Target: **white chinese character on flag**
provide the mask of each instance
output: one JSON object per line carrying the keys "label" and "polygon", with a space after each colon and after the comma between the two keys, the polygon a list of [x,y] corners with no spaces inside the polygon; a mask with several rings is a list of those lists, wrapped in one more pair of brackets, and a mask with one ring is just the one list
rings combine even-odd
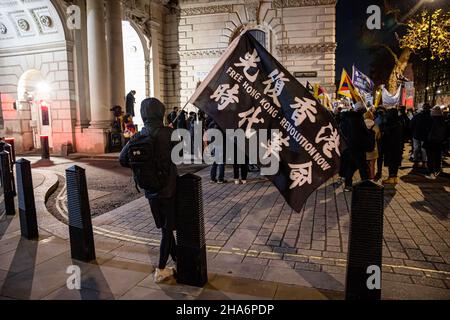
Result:
{"label": "white chinese character on flag", "polygon": [[273,100],[275,104],[279,107],[281,107],[281,105],[278,99],[278,98],[281,94],[284,88],[285,84],[285,82],[289,82],[289,79],[283,77],[285,76],[283,72],[281,72],[277,69],[276,69],[269,74],[269,79],[263,82],[266,86],[265,91],[264,89],[264,94],[268,94]]}
{"label": "white chinese character on flag", "polygon": [[304,164],[289,164],[289,167],[292,169],[290,174],[290,178],[293,182],[290,187],[290,189],[293,189],[297,187],[300,187],[307,183],[312,185],[312,161],[309,162]]}
{"label": "white chinese character on flag", "polygon": [[222,84],[217,88],[213,95],[210,96],[210,98],[216,100],[214,101],[219,102],[218,106],[218,110],[222,110],[226,108],[229,104],[234,103],[238,103],[240,99],[236,96],[239,92],[239,88],[238,84],[235,84],[230,90],[230,85],[228,84]]}
{"label": "white chinese character on flag", "polygon": [[268,141],[267,145],[263,143],[261,143],[261,147],[262,147],[267,150],[264,155],[262,159],[266,159],[271,155],[275,156],[280,162],[280,158],[279,154],[282,150],[282,146],[285,145],[283,146],[289,147],[289,143],[290,137],[283,138],[283,136],[282,132],[276,132],[272,134],[272,139]]}
{"label": "white chinese character on flag", "polygon": [[241,62],[233,64],[237,67],[244,67],[243,71],[245,76],[249,81],[253,82],[256,80],[259,73],[259,69],[254,75],[249,75],[249,69],[252,68],[257,68],[257,62],[261,61],[255,48],[252,54],[249,53],[249,52],[245,54],[245,59],[241,57],[239,58]]}
{"label": "white chinese character on flag", "polygon": [[291,108],[295,109],[294,110],[294,111],[291,118],[295,121],[295,125],[298,126],[302,124],[306,118],[310,118],[308,119],[313,123],[315,123],[316,119],[315,120],[315,115],[317,115],[317,110],[315,106],[316,105],[316,101],[306,98],[300,98],[296,97],[295,100],[296,104],[291,105]]}
{"label": "white chinese character on flag", "polygon": [[[332,158],[332,153],[333,149],[339,156],[340,154],[339,148],[340,142],[340,138],[338,132],[338,130],[334,128],[333,127],[331,123],[330,122],[328,126],[323,126],[317,135],[315,141],[317,144],[323,141],[327,142],[323,145],[323,152],[328,158]],[[327,130],[329,130],[329,134],[327,134]]]}
{"label": "white chinese character on flag", "polygon": [[262,111],[261,107],[259,107],[255,110],[254,106],[252,108],[245,112],[240,113],[238,114],[241,119],[238,124],[239,128],[243,126],[245,122],[248,122],[247,125],[245,132],[247,138],[250,139],[256,132],[256,131],[252,129],[253,124],[264,123],[264,119],[262,117],[258,119],[258,116],[261,112]]}

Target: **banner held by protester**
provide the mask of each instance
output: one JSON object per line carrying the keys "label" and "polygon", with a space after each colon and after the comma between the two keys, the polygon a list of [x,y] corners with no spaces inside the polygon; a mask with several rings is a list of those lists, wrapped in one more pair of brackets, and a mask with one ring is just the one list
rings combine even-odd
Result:
{"label": "banner held by protester", "polygon": [[268,133],[266,141],[258,141],[258,145],[266,149],[266,155],[277,157],[280,162],[278,173],[268,177],[275,185],[295,211],[300,212],[310,194],[335,174],[339,169],[341,149],[339,132],[332,113],[320,104],[308,90],[302,85],[273,57],[265,49],[249,32],[244,32],[232,42],[224,54],[196,91],[189,101],[207,114],[223,129],[243,129],[249,138],[259,130],[278,130],[278,133]]}

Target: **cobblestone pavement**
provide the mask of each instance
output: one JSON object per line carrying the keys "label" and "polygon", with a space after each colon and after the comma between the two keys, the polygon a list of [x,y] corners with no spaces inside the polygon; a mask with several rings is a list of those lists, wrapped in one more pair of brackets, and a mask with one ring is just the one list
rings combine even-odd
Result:
{"label": "cobblestone pavement", "polygon": [[[203,179],[205,226],[210,270],[224,274],[234,274],[242,277],[335,290],[343,290],[347,252],[351,193],[345,193],[341,184],[334,178],[311,195],[301,213],[294,212],[271,183],[252,174],[247,185],[235,185],[231,183],[220,185],[208,183],[208,169],[198,173]],[[392,290],[401,294],[414,288],[445,289],[440,293],[450,299],[450,219],[450,181],[447,176],[434,181],[426,180],[422,175],[413,173],[408,162],[400,172],[401,182],[395,187],[385,187],[385,197],[383,259],[383,279],[388,287],[393,285]],[[154,246],[159,244],[159,233],[154,224],[147,200],[142,198],[94,219],[94,224],[100,234]],[[227,177],[232,175],[227,169]]]}

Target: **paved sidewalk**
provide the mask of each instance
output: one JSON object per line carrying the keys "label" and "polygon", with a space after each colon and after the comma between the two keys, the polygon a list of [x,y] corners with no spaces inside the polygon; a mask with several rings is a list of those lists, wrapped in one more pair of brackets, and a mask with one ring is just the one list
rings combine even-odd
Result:
{"label": "paved sidewalk", "polygon": [[[28,297],[47,298],[67,297],[76,299],[101,297],[118,298],[218,298],[222,297],[235,298],[343,298],[351,194],[343,192],[343,186],[333,179],[312,194],[301,214],[293,212],[287,205],[277,190],[268,182],[253,175],[247,185],[212,185],[207,182],[208,172],[206,168],[198,174],[203,177],[206,235],[208,247],[208,269],[212,274],[209,285],[201,290],[172,285],[154,287],[149,277],[158,254],[159,234],[154,225],[147,201],[143,197],[93,219],[97,249],[99,253],[98,265],[85,265],[86,269],[93,268],[83,283],[87,290],[84,296],[64,289],[65,269],[70,262],[68,251],[67,230],[63,223],[58,221],[58,229],[46,228],[45,239],[27,251],[40,253],[40,246],[47,243],[62,249],[52,251],[49,259],[46,249],[42,249],[43,258],[35,259],[37,273],[13,268],[16,255],[19,262],[22,258],[21,242],[27,248],[26,241],[19,239],[12,220],[6,233],[0,230],[0,288],[2,278],[16,277],[11,286],[33,279],[33,289]],[[387,187],[385,191],[385,207],[383,261],[383,299],[450,299],[450,223],[448,217],[450,210],[450,181],[447,177],[432,181],[411,172],[410,163],[405,163],[406,167],[400,171],[401,181],[395,188]],[[62,191],[57,201],[62,217],[65,213],[65,195]],[[12,295],[13,290],[4,285],[1,295],[22,298]],[[47,177],[53,174],[50,169],[38,171]],[[267,294],[260,286],[271,288]],[[47,286],[39,282],[43,276]],[[36,287],[43,289],[33,295]]]}
{"label": "paved sidewalk", "polygon": [[[208,184],[208,169],[199,172],[203,179],[206,236],[209,255],[209,270],[221,274],[233,275],[250,279],[269,281],[332,290],[344,291],[351,193],[344,193],[343,188],[336,180],[332,180],[312,194],[300,215],[293,211],[271,183],[252,175],[249,184],[237,186],[231,183],[223,185]],[[417,174],[412,174],[410,168],[406,167],[401,171],[401,183],[396,187],[385,187],[385,212],[383,258],[383,277],[386,296],[412,298],[427,297],[450,298],[450,222],[447,217],[450,212],[450,183],[446,177],[432,182]],[[137,243],[145,243],[151,246],[157,246],[159,242],[159,233],[153,222],[147,200],[141,198],[108,213],[95,218],[94,223],[98,233]]]}

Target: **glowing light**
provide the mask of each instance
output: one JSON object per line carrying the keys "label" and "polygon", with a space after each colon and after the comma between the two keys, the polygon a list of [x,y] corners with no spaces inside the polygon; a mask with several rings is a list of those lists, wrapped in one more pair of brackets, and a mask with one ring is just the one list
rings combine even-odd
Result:
{"label": "glowing light", "polygon": [[43,81],[40,81],[36,86],[37,91],[42,93],[46,93],[50,92],[51,88],[49,84],[47,82]]}

